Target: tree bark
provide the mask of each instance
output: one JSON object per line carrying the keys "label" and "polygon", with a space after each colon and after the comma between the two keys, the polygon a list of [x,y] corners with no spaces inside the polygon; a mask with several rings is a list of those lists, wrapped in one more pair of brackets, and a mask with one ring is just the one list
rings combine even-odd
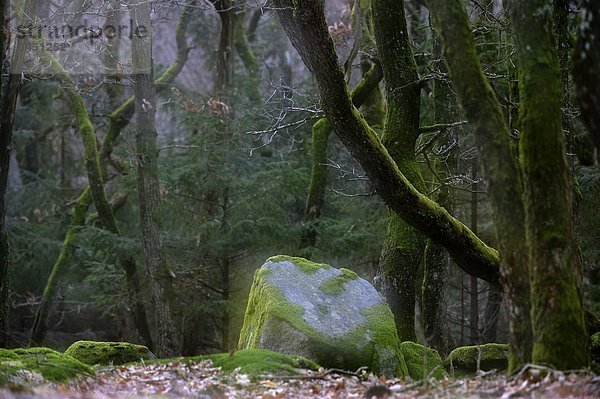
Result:
{"label": "tree bark", "polygon": [[428,3],[434,27],[441,41],[448,70],[460,104],[474,130],[476,142],[479,148],[486,177],[495,230],[501,254],[501,267],[503,285],[509,314],[509,340],[510,346],[509,369],[514,370],[531,360],[532,337],[530,320],[529,283],[525,229],[523,223],[525,212],[522,197],[523,190],[517,164],[511,146],[509,133],[498,101],[482,70],[476,49],[467,14],[461,0],[429,0]]}
{"label": "tree bark", "polygon": [[275,0],[282,25],[292,43],[315,78],[319,89],[323,109],[338,137],[364,169],[379,194],[389,206],[409,223],[423,232],[448,249],[452,256],[463,269],[499,286],[499,261],[497,251],[489,247],[478,238],[462,223],[448,214],[448,212],[415,189],[401,172],[375,134],[352,104],[344,78],[324,16],[322,0],[305,0],[300,7],[291,0]]}
{"label": "tree bark", "polygon": [[[172,274],[164,257],[160,235],[159,213],[160,209],[160,186],[158,164],[157,133],[155,128],[156,96],[153,80],[152,45],[151,34],[144,37],[134,37],[132,41],[134,70],[134,87],[136,118],[137,183],[140,209],[140,224],[142,247],[153,305],[156,327],[156,354],[162,357],[177,355],[179,342],[174,319],[174,292],[172,284]],[[139,26],[144,26],[151,31],[150,3],[143,3],[136,7],[133,14],[134,21]]]}
{"label": "tree bark", "polygon": [[217,52],[216,69],[214,85],[214,91],[213,95],[218,99],[223,95],[226,88],[230,83],[232,75],[232,54],[234,46],[235,16],[235,8],[232,0],[210,0],[217,11],[221,22],[220,37]]}
{"label": "tree bark", "polygon": [[550,364],[560,369],[576,369],[587,366],[589,362],[588,339],[580,296],[581,270],[573,233],[572,204],[572,182],[567,160],[561,121],[562,91],[561,75],[556,47],[552,33],[551,4],[549,0],[511,0],[509,11],[514,30],[518,52],[521,133],[520,140],[520,160],[525,182],[526,221],[531,285],[531,306],[533,337],[532,362]]}

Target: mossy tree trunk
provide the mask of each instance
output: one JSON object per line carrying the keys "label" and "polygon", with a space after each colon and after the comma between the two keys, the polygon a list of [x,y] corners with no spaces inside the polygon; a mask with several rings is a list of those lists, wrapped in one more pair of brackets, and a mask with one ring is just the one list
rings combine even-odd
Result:
{"label": "mossy tree trunk", "polygon": [[250,47],[245,28],[245,23],[246,10],[242,4],[235,15],[234,40],[234,45],[237,53],[245,67],[247,73],[248,85],[248,97],[251,102],[255,104],[259,103],[261,99],[260,90],[260,71],[257,59],[254,53]]}
{"label": "mossy tree trunk", "polygon": [[[382,140],[383,144],[401,172],[416,190],[424,193],[424,182],[416,159],[415,146],[419,136],[420,106],[420,84],[406,24],[403,2],[391,0],[372,0],[374,32],[385,81],[385,92],[388,108]],[[418,270],[421,264],[426,244],[425,235],[410,225],[399,215],[391,209],[388,225],[388,229],[377,274],[377,284],[391,308],[394,315],[400,341],[416,341],[415,322],[415,305]]]}
{"label": "mossy tree trunk", "polygon": [[512,0],[509,9],[518,51],[521,132],[520,141],[520,160],[525,183],[526,222],[531,282],[531,307],[533,334],[532,362],[550,364],[560,369],[575,369],[587,366],[589,361],[588,340],[580,296],[581,270],[573,233],[572,210],[572,182],[567,160],[561,121],[562,91],[561,74],[556,47],[552,33],[552,8],[549,0]]}
{"label": "mossy tree trunk", "polygon": [[44,289],[35,317],[29,342],[29,346],[42,346],[48,329],[48,319],[51,307],[57,294],[60,276],[61,276],[65,267],[74,254],[76,247],[75,239],[78,232],[84,224],[87,212],[92,203],[92,198],[89,185],[77,199],[74,205],[69,228],[65,236],[59,255],[52,268]]}
{"label": "mossy tree trunk", "polygon": [[517,164],[511,146],[509,133],[498,101],[488,81],[484,75],[479,60],[465,7],[460,0],[429,0],[428,3],[434,27],[442,43],[445,59],[458,100],[474,130],[476,142],[479,148],[486,177],[496,236],[500,247],[502,279],[509,313],[509,342],[511,346],[509,368],[513,370],[530,361],[532,341],[530,321],[529,284],[525,231],[523,223],[525,212],[522,197],[523,190]]}
{"label": "mossy tree trunk", "polygon": [[[153,83],[152,41],[151,35],[133,38],[134,89],[136,116],[136,144],[137,182],[140,210],[140,224],[142,249],[153,305],[156,327],[156,352],[159,357],[175,356],[178,351],[179,341],[174,316],[174,292],[172,284],[172,272],[167,264],[162,248],[159,214],[160,210],[160,186],[158,164],[157,133],[155,125],[156,101],[155,87]],[[152,24],[150,3],[137,5],[133,14],[135,23],[150,29]]]}
{"label": "mossy tree trunk", "polygon": [[[324,202],[325,191],[327,182],[327,168],[326,164],[328,139],[331,132],[331,128],[330,124],[326,118],[322,118],[313,125],[312,132],[312,141],[311,145],[312,151],[312,156],[311,177],[306,202],[304,216],[304,229],[300,241],[300,249],[304,251],[303,256],[310,258],[310,248],[316,246],[317,232],[316,227]],[[353,103],[355,107],[360,107],[372,98],[373,91],[378,91],[378,85],[383,76],[381,68],[379,64],[374,64],[352,91],[350,94]]]}
{"label": "mossy tree trunk", "polygon": [[361,165],[378,193],[387,204],[408,222],[448,249],[459,266],[468,272],[499,286],[499,260],[497,251],[489,247],[478,238],[463,224],[451,216],[448,212],[414,188],[408,181],[362,116],[352,104],[342,69],[340,67],[325,19],[322,0],[305,0],[300,7],[290,0],[276,0],[277,11],[283,27],[292,43],[315,78],[319,91],[323,109],[334,130],[342,142]]}

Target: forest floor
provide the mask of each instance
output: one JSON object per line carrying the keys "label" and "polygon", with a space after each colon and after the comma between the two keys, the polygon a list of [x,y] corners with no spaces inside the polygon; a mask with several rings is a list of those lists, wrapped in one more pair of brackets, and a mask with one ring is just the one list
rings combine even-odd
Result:
{"label": "forest floor", "polygon": [[15,399],[54,399],[59,398],[92,399],[127,398],[135,399],[184,398],[214,399],[219,398],[253,398],[270,399],[305,398],[474,398],[600,398],[600,376],[587,372],[572,373],[568,374],[536,368],[531,368],[511,377],[503,373],[490,372],[462,379],[448,379],[441,381],[412,382],[404,380],[381,379],[369,374],[357,375],[346,374],[333,370],[303,371],[293,376],[250,376],[239,373],[226,373],[212,366],[210,359],[197,363],[172,362],[165,364],[118,366],[100,370],[96,376],[65,384],[47,384],[31,387],[13,385],[0,390],[0,398]]}

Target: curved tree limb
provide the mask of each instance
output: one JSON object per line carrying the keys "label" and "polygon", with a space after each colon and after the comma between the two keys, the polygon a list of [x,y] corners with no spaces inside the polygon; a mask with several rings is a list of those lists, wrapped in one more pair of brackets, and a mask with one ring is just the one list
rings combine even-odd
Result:
{"label": "curved tree limb", "polygon": [[304,0],[301,7],[291,0],[275,0],[282,25],[292,43],[315,78],[320,92],[323,109],[336,133],[365,171],[379,194],[389,206],[411,225],[420,230],[440,244],[446,247],[459,266],[469,273],[498,286],[500,285],[499,262],[498,252],[484,243],[462,223],[453,217],[444,209],[414,188],[400,171],[388,152],[356,108],[352,105],[345,80],[336,55],[333,42],[329,34],[323,10],[323,0]]}

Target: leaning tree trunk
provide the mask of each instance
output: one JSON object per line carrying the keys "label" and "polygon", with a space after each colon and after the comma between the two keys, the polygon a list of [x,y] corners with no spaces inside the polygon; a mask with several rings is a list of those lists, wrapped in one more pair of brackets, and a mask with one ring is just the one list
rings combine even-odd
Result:
{"label": "leaning tree trunk", "polygon": [[342,69],[339,64],[325,18],[322,0],[303,0],[302,6],[295,6],[291,0],[274,0],[283,27],[292,43],[315,78],[319,91],[323,109],[337,135],[365,171],[371,182],[383,200],[412,226],[417,228],[441,245],[445,246],[459,266],[464,270],[494,284],[499,287],[499,260],[497,251],[489,247],[478,238],[462,223],[453,217],[448,212],[414,188],[400,171],[390,155],[361,115],[352,104]]}
{"label": "leaning tree trunk", "polygon": [[513,155],[509,134],[500,105],[491,87],[482,70],[465,8],[461,0],[429,0],[428,3],[434,27],[441,41],[448,70],[460,104],[473,128],[477,144],[481,151],[482,162],[488,183],[488,190],[496,234],[500,248],[502,279],[509,316],[509,342],[511,348],[509,362],[509,367],[512,371],[531,360],[532,337],[530,321],[529,284],[525,231],[523,223],[525,213],[522,197],[523,191],[517,163]]}
{"label": "leaning tree trunk", "polygon": [[580,295],[581,269],[574,238],[572,215],[572,189],[571,174],[568,167],[561,121],[562,91],[561,75],[556,47],[552,33],[551,4],[549,0],[512,0],[509,8],[518,50],[519,88],[521,101],[520,110],[521,133],[520,138],[520,160],[525,183],[526,225],[529,250],[529,263],[531,283],[531,306],[533,337],[532,362],[550,364],[560,369],[576,369],[587,366],[589,362],[588,339]]}
{"label": "leaning tree trunk", "polygon": [[[416,142],[419,136],[420,106],[420,84],[406,24],[403,3],[393,0],[372,0],[372,6],[375,37],[385,79],[385,92],[388,108],[382,142],[402,173],[418,191],[424,192],[424,183],[415,154]],[[387,300],[394,315],[400,341],[416,341],[415,320],[415,306],[418,271],[423,257],[426,241],[424,235],[405,221],[392,210],[389,219],[387,236],[383,247],[382,256],[377,274],[377,285]]]}
{"label": "leaning tree trunk", "polygon": [[[155,127],[156,95],[152,77],[152,47],[151,34],[144,37],[133,37],[134,86],[136,118],[137,183],[140,209],[140,224],[142,248],[153,306],[156,329],[156,354],[164,357],[177,355],[178,349],[178,337],[173,314],[174,294],[172,283],[172,274],[164,257],[160,235],[159,211],[160,203],[160,187],[158,165],[157,132]],[[133,12],[136,24],[144,26],[151,32],[150,4],[146,3],[137,6]]]}

